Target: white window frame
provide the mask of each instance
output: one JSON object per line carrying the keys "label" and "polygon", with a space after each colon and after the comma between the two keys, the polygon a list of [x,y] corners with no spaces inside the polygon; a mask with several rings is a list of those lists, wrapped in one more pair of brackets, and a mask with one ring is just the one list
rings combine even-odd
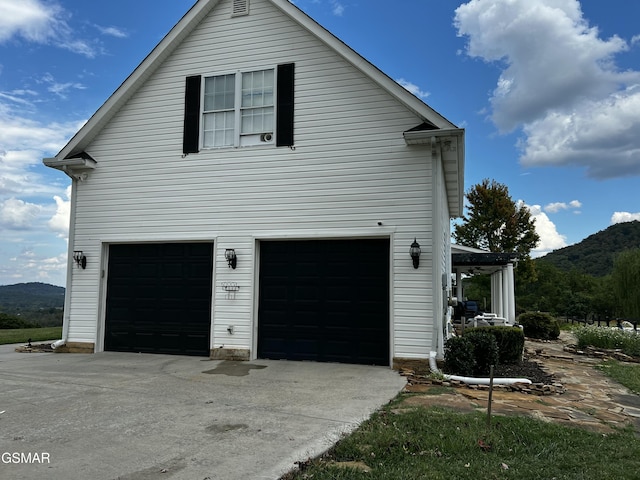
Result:
{"label": "white window frame", "polygon": [[[264,146],[275,145],[275,139],[277,99],[277,69],[274,65],[265,67],[223,72],[216,72],[215,74],[203,75],[201,91],[201,107],[200,148],[204,150],[213,149],[235,148],[249,146]],[[233,145],[206,145],[205,136],[205,117],[215,111],[205,111],[205,92],[207,80],[216,77],[222,77],[228,75],[234,75],[235,86],[234,113],[234,120]],[[248,74],[262,71],[269,71],[273,72],[272,113],[272,128],[267,131],[257,133],[245,134],[241,133],[242,111],[252,107],[242,107],[242,79],[244,74]]]}

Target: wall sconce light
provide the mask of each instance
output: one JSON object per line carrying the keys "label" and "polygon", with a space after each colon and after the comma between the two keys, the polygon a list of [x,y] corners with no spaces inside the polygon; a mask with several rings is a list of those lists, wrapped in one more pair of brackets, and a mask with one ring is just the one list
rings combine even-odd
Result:
{"label": "wall sconce light", "polygon": [[85,254],[84,256],[83,251],[74,251],[73,254],[73,258],[79,268],[86,269],[87,260]]}
{"label": "wall sconce light", "polygon": [[414,270],[415,269],[417,269],[419,265],[419,258],[421,253],[421,249],[419,243],[418,245],[417,240],[418,239],[414,238],[414,242],[411,244],[410,249],[410,255],[413,261]]}
{"label": "wall sconce light", "polygon": [[234,249],[226,249],[225,254],[225,258],[228,262],[228,266],[233,269],[236,269],[237,261],[237,257]]}

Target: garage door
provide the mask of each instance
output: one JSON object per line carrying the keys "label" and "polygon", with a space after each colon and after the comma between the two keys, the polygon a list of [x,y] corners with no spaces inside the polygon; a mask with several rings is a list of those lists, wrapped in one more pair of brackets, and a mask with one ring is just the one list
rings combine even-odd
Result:
{"label": "garage door", "polygon": [[117,351],[209,356],[210,339],[212,280],[212,263],[213,245],[209,243],[192,243],[176,244],[157,244],[111,245],[109,249],[105,331],[105,350]]}
{"label": "garage door", "polygon": [[263,358],[385,365],[389,365],[389,241],[385,239],[370,240],[290,241],[263,241],[260,245],[260,281],[258,323],[258,357]]}

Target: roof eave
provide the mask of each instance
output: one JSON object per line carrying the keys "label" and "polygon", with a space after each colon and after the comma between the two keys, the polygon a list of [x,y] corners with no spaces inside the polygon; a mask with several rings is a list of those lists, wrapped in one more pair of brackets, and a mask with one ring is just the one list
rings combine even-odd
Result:
{"label": "roof eave", "polygon": [[461,217],[463,210],[464,186],[465,150],[465,130],[458,128],[447,128],[449,129],[425,130],[410,130],[403,133],[404,138],[407,145],[416,145],[429,146],[441,140],[456,138],[456,146],[454,155],[443,155],[442,158],[449,209],[449,214],[451,218]]}
{"label": "roof eave", "polygon": [[81,155],[71,158],[46,158],[42,160],[45,166],[61,171],[68,175],[70,178],[78,180],[86,180],[89,173],[95,169],[98,163],[86,153],[82,152]]}

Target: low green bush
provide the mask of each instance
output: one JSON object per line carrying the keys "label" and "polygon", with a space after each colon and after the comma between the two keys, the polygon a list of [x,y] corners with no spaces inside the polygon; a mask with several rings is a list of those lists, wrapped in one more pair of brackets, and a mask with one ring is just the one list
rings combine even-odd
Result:
{"label": "low green bush", "polygon": [[475,361],[474,375],[489,375],[491,365],[497,365],[499,360],[499,349],[496,339],[491,333],[484,331],[468,332],[463,338],[465,338],[473,344],[473,353]]}
{"label": "low green bush", "polygon": [[11,315],[3,313],[0,313],[0,329],[11,329],[34,328],[39,326],[32,323]]}
{"label": "low green bush", "polygon": [[519,363],[522,359],[524,348],[525,338],[523,330],[519,327],[499,326],[485,326],[481,327],[473,327],[466,330],[466,334],[476,331],[481,331],[490,333],[495,337],[498,347],[499,356],[498,361],[499,364],[512,364]]}
{"label": "low green bush", "polygon": [[474,354],[474,346],[468,338],[464,337],[452,337],[446,341],[444,354],[445,368],[448,373],[465,376],[473,375],[476,365]]}
{"label": "low green bush", "polygon": [[560,328],[556,319],[547,313],[537,312],[525,312],[518,317],[518,322],[524,327],[524,335],[531,338],[547,340],[558,339],[560,332]]}

